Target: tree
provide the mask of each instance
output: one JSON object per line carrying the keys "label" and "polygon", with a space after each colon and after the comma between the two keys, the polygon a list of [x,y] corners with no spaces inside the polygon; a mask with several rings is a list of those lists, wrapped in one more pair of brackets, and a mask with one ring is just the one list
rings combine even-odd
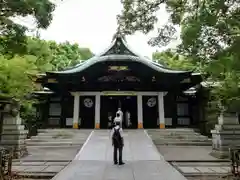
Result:
{"label": "tree", "polygon": [[26,97],[28,95],[32,93],[36,88],[35,83],[30,79],[30,74],[35,74],[53,70],[60,70],[68,67],[73,66],[80,62],[80,60],[84,60],[90,58],[92,55],[91,51],[87,48],[81,48],[76,44],[71,44],[67,42],[58,44],[53,41],[48,41],[42,40],[38,38],[28,37],[26,41],[26,49],[24,54],[20,56],[20,55],[9,56],[9,53],[0,55],[0,95],[10,97],[17,100],[22,104],[31,105]]}
{"label": "tree", "polygon": [[123,8],[122,14],[118,16],[118,20],[121,30],[130,35],[136,31],[140,31],[147,33],[154,29],[158,20],[156,13],[160,7],[165,7],[170,16],[168,21],[163,27],[159,27],[157,36],[150,39],[149,44],[156,46],[164,46],[170,42],[174,37],[176,35],[177,27],[181,30],[180,34],[181,42],[177,48],[180,53],[186,57],[189,57],[200,64],[208,74],[208,80],[216,81],[219,82],[219,86],[215,86],[212,92],[216,99],[217,99],[226,106],[230,105],[233,99],[240,95],[239,85],[240,83],[239,74],[240,60],[240,52],[238,49],[240,42],[240,2],[233,0],[150,0],[139,0],[135,1],[131,0],[122,0]]}
{"label": "tree", "polygon": [[51,42],[50,40],[49,44],[50,50],[53,57],[51,61],[51,63],[53,66],[53,70],[62,70],[68,68],[66,67],[71,67],[76,65],[80,63],[81,60],[86,60],[93,56],[92,52],[87,48],[81,48],[77,45],[79,44],[71,44],[68,42],[58,44],[55,42]]}
{"label": "tree", "polygon": [[[55,70],[62,70],[66,68],[74,66],[84,60],[86,60],[92,57],[93,55],[89,48],[82,48],[77,44],[70,44],[69,42],[59,43],[59,44],[53,41],[46,41],[38,38],[32,37],[28,37],[26,41],[26,48],[25,53],[21,55],[32,59],[33,59],[36,67],[39,72],[43,72]],[[13,56],[0,51],[5,57],[5,58],[12,59]]]}
{"label": "tree", "polygon": [[9,59],[4,58],[4,56],[0,56],[0,95],[6,97],[8,97],[12,98],[17,101],[22,105],[24,105],[28,103],[28,98],[26,98],[35,88],[34,82],[30,79],[28,73],[36,73],[37,69],[34,63],[34,60],[30,58],[24,57],[15,56],[14,58],[9,60]]}
{"label": "tree", "polygon": [[153,53],[152,58],[153,59],[158,61],[159,63],[164,65],[172,69],[181,70],[199,70],[198,67],[200,66],[196,66],[196,62],[194,65],[194,61],[191,61],[190,58],[185,57],[169,49],[169,50],[162,52],[157,52]]}
{"label": "tree", "polygon": [[64,43],[58,44],[52,41],[48,41],[42,40],[38,38],[32,37],[27,37],[26,42],[26,49],[22,55],[11,54],[1,51],[0,56],[0,97],[8,98],[12,99],[16,101],[20,104],[20,115],[23,119],[25,124],[31,133],[33,128],[37,123],[35,108],[33,106],[36,101],[31,98],[32,93],[36,90],[40,90],[38,88],[32,79],[32,74],[35,75],[35,74],[53,70],[60,70],[68,67],[73,66],[80,62],[80,60],[85,60],[93,56],[89,48],[81,48],[76,44]]}
{"label": "tree", "polygon": [[26,38],[25,33],[28,28],[25,26],[18,24],[13,21],[13,18],[21,16],[24,17],[29,16],[33,16],[36,21],[37,28],[47,28],[52,20],[52,13],[55,7],[53,3],[48,0],[36,0],[38,1],[30,0],[5,0],[0,2],[0,23],[1,21],[0,30],[0,49],[4,50],[8,53],[23,53],[25,50],[25,44]]}
{"label": "tree", "polygon": [[216,83],[218,84],[211,88],[212,96],[213,94],[213,99],[223,106],[226,110],[235,111],[239,111],[240,89],[240,64],[239,62],[235,60],[233,56],[225,56],[227,57],[222,57],[217,60],[210,62],[204,69],[206,73],[210,75],[208,79],[209,81],[214,82],[218,82]]}
{"label": "tree", "polygon": [[36,66],[38,71],[41,72],[49,71],[52,70],[54,65],[51,63],[53,56],[52,57],[52,52],[47,41],[42,40],[38,38],[28,37],[27,41],[26,42],[26,54],[23,56],[27,57],[32,56],[30,57],[34,59],[35,66]]}
{"label": "tree", "polygon": [[169,20],[163,27],[159,27],[159,34],[154,39],[150,40],[150,44],[155,45],[164,46],[170,42],[175,34],[177,26],[181,28],[181,38],[182,42],[180,47],[184,52],[193,55],[195,54],[199,57],[213,57],[218,53],[227,51],[239,56],[239,53],[237,47],[240,42],[240,22],[239,18],[240,14],[240,2],[233,0],[172,0],[139,0],[135,1],[131,0],[121,0],[124,8],[122,14],[118,17],[118,21],[122,29],[126,33],[131,34],[139,30],[145,33],[147,33],[154,29],[158,20],[156,12],[165,5],[166,9],[170,16]]}

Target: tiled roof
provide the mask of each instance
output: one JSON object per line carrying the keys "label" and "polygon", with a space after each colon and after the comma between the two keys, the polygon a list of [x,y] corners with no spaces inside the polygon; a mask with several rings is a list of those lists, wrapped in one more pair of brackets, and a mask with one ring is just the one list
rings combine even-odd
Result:
{"label": "tiled roof", "polygon": [[76,73],[81,71],[91,66],[96,63],[106,61],[118,61],[116,60],[138,62],[144,64],[149,67],[157,71],[167,73],[185,73],[188,71],[184,71],[172,70],[164,67],[159,64],[157,64],[142,57],[135,56],[129,55],[120,55],[116,54],[114,55],[96,56],[95,56],[92,58],[79,65],[74,67],[74,68],[62,71],[53,72],[56,73],[65,74],[72,73]]}
{"label": "tiled roof", "polygon": [[48,73],[61,74],[70,74],[79,72],[99,62],[110,61],[133,61],[144,64],[145,65],[159,72],[168,73],[186,73],[190,72],[188,71],[173,70],[163,66],[163,65],[153,61],[150,59],[142,56],[135,52],[129,47],[125,41],[124,37],[120,35],[115,35],[115,39],[113,40],[111,45],[104,51],[98,55],[96,55],[93,57],[71,68],[61,71],[50,72]]}

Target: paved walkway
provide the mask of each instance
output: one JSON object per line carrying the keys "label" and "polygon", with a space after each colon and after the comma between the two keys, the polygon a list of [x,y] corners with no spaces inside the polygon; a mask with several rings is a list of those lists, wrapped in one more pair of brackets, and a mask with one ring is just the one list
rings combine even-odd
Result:
{"label": "paved walkway", "polygon": [[110,132],[105,130],[98,130],[92,132],[88,139],[73,161],[65,168],[58,174],[52,179],[57,180],[79,180],[77,179],[86,180],[154,180],[186,180],[186,178],[165,161],[156,148],[152,141],[144,130],[131,130],[124,132],[124,136],[125,144],[124,142],[123,160],[127,163],[123,166],[119,166],[113,165],[112,160],[112,148],[110,138]]}

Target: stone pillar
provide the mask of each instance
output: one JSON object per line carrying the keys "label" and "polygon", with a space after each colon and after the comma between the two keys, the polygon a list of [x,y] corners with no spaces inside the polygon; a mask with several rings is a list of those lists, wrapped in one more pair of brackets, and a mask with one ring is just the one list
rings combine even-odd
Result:
{"label": "stone pillar", "polygon": [[95,102],[95,128],[98,129],[100,128],[100,94],[98,94],[94,97],[96,97]]}
{"label": "stone pillar", "polygon": [[143,110],[142,99],[142,95],[138,94],[137,97],[137,106],[138,120],[138,128],[141,129],[143,128]]}
{"label": "stone pillar", "polygon": [[77,93],[73,93],[74,97],[74,102],[73,117],[73,127],[74,129],[78,129],[79,119],[79,112],[80,108],[79,105],[80,95]]}
{"label": "stone pillar", "polygon": [[236,113],[228,113],[224,112],[226,113],[221,113],[219,117],[218,118],[218,124],[215,125],[215,129],[213,130],[211,130],[212,136],[212,155],[218,158],[225,158],[229,156],[229,148],[234,147],[239,144],[240,134],[240,125],[238,121],[238,118]]}
{"label": "stone pillar", "polygon": [[27,130],[24,130],[24,125],[22,125],[22,119],[20,118],[19,111],[15,107],[10,104],[7,104],[5,110],[1,112],[2,119],[3,119],[2,129],[1,140],[1,145],[7,148],[13,148],[14,150],[14,156],[15,158],[19,158],[27,154],[26,143],[25,145],[25,140],[27,137]]}
{"label": "stone pillar", "polygon": [[159,117],[158,115],[159,119],[159,123],[160,121],[159,126],[160,129],[164,129],[165,127],[165,122],[164,107],[164,94],[163,92],[159,92],[158,97],[158,109]]}

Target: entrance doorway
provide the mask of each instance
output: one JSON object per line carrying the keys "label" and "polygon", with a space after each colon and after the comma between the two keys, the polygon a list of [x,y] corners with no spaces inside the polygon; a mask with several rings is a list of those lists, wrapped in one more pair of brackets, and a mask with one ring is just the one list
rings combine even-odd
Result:
{"label": "entrance doorway", "polygon": [[80,128],[93,129],[95,125],[95,96],[80,96],[80,115],[81,121]]}
{"label": "entrance doorway", "polygon": [[[109,128],[109,124],[110,120],[112,123],[114,119],[118,110],[120,107],[123,113],[123,128],[133,128],[133,129],[137,128],[137,97],[135,96],[101,96],[101,107],[100,114],[101,112],[100,118],[101,116],[100,124],[100,128]],[[130,118],[130,123],[128,123],[128,118]]]}
{"label": "entrance doorway", "polygon": [[143,127],[147,129],[147,128],[151,129],[152,128],[158,128],[158,100],[157,96],[144,96],[142,97],[143,105]]}

